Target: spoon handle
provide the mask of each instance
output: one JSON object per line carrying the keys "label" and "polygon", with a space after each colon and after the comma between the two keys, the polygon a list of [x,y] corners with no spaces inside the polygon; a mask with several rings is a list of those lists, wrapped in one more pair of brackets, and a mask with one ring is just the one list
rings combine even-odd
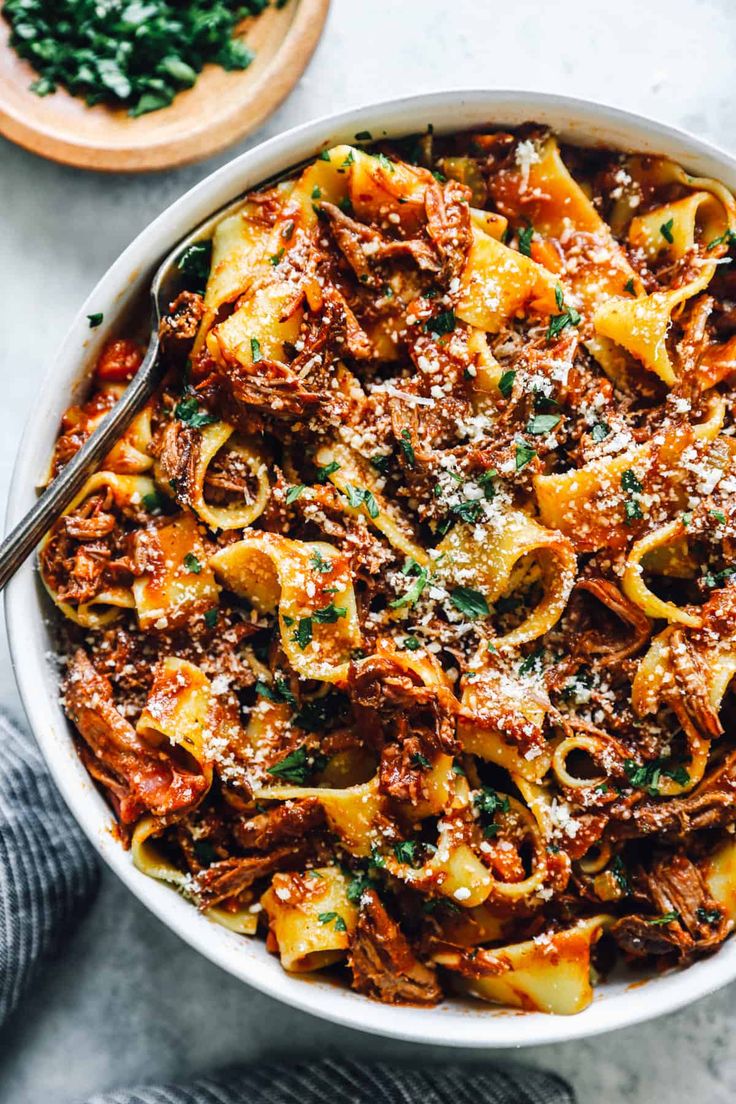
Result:
{"label": "spoon handle", "polygon": [[2,590],[52,525],[74,499],[93,470],[107,454],[135,415],[139,412],[158,384],[160,375],[158,360],[159,336],[154,332],[143,360],[136,374],[121,397],[81,448],[43,492],[32,508],[0,544],[0,592]]}

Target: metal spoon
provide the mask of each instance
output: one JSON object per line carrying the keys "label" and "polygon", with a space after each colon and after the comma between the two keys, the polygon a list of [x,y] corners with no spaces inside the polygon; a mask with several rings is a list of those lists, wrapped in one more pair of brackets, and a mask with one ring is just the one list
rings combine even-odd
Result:
{"label": "metal spoon", "polygon": [[[41,495],[33,507],[0,544],[0,592],[83,486],[88,477],[106,455],[158,386],[164,372],[159,355],[159,325],[169,305],[184,284],[178,261],[189,246],[211,237],[217,224],[244,203],[242,195],[211,215],[175,246],[158,267],[151,285],[151,335],[145,356],[138,370],[121,397],[81,448]],[[297,166],[260,185],[264,189],[289,176],[302,166]]]}

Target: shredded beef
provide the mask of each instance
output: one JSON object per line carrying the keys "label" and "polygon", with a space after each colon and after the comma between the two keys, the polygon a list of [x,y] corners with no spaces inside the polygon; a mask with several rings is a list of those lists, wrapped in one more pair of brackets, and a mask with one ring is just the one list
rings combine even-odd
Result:
{"label": "shredded beef", "polygon": [[433,1005],[441,999],[442,993],[433,970],[419,961],[398,925],[388,914],[375,891],[371,889],[365,891],[361,899],[359,915],[351,946],[349,961],[353,974],[353,989],[386,1003]]}

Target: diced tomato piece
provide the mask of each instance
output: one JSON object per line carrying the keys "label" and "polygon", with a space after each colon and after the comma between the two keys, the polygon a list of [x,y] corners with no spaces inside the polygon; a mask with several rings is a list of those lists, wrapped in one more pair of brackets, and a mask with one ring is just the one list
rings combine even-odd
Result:
{"label": "diced tomato piece", "polygon": [[113,339],[106,343],[101,353],[96,366],[95,373],[96,379],[101,382],[124,382],[130,380],[136,373],[143,359],[143,351],[139,344],[129,339]]}

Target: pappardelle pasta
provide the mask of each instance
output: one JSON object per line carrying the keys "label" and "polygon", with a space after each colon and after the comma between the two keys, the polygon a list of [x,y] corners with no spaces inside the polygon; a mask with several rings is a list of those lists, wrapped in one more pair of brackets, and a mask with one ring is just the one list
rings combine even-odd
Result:
{"label": "pappardelle pasta", "polygon": [[[736,203],[722,183],[692,176],[668,159],[562,145],[549,131],[532,126],[374,144],[369,134],[322,152],[299,174],[255,193],[180,259],[183,288],[160,327],[166,380],[46,538],[39,555],[43,583],[64,618],[64,701],[84,764],[109,801],[137,867],[189,897],[211,919],[247,936],[261,933],[289,972],[332,970],[369,998],[427,1006],[455,993],[525,1010],[570,1014],[588,1006],[594,983],[618,958],[647,970],[683,965],[720,945],[736,922],[736,751],[731,683],[736,672],[736,273]],[[88,400],[66,412],[54,456],[55,472],[73,455],[118,397],[142,357],[136,341],[123,336],[104,347]]]}

